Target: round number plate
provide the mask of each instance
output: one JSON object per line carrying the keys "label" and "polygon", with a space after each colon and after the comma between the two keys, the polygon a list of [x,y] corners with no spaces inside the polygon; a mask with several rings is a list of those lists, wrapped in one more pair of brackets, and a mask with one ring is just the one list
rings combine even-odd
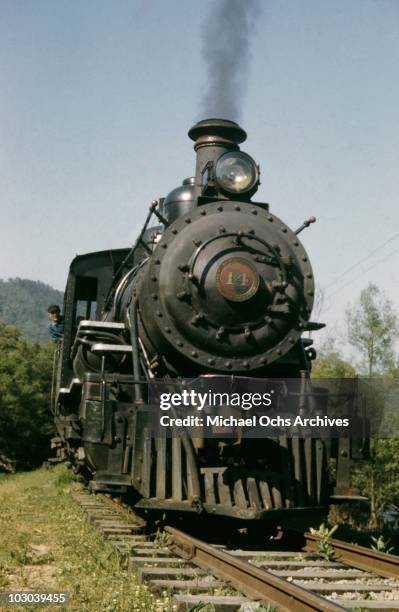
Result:
{"label": "round number plate", "polygon": [[222,263],[219,267],[216,275],[217,287],[220,293],[226,298],[232,301],[244,301],[250,299],[256,292],[259,286],[260,279],[257,271],[253,264],[246,259],[238,258],[231,258]]}

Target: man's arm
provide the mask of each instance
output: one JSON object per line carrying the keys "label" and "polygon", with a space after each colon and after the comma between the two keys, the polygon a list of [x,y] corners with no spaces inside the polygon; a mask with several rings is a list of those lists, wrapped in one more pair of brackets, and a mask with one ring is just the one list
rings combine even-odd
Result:
{"label": "man's arm", "polygon": [[48,326],[48,330],[52,341],[55,343],[57,343],[61,341],[63,337],[63,324],[61,325],[54,325],[54,323],[50,323]]}

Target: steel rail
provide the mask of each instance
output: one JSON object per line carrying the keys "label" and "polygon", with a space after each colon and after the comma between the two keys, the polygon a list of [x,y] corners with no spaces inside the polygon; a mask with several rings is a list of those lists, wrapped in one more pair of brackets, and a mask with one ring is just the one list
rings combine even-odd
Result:
{"label": "steel rail", "polygon": [[[334,539],[329,539],[328,542],[333,548],[338,560],[351,565],[352,567],[364,570],[390,578],[399,578],[399,558],[398,556],[372,550],[362,546],[350,544]],[[305,549],[312,552],[318,552],[318,545],[321,538],[308,532],[304,534],[306,544]]]}
{"label": "steel rail", "polygon": [[224,581],[232,584],[232,586],[248,597],[256,600],[265,601],[279,607],[279,612],[342,612],[345,608],[316,595],[305,589],[287,581],[263,569],[258,568],[248,563],[191,536],[171,526],[165,526],[165,530],[168,534],[168,546],[171,550],[185,559],[210,572]]}

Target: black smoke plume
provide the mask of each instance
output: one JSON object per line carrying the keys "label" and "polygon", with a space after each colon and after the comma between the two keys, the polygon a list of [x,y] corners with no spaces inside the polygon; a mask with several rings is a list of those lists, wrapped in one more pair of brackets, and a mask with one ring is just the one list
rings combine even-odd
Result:
{"label": "black smoke plume", "polygon": [[202,55],[206,65],[206,86],[202,98],[200,111],[202,117],[214,117],[230,119],[239,121],[241,117],[243,100],[248,80],[251,55],[250,49],[256,28],[256,21],[260,13],[260,0],[216,0],[210,4],[210,13],[205,20],[202,35]]}

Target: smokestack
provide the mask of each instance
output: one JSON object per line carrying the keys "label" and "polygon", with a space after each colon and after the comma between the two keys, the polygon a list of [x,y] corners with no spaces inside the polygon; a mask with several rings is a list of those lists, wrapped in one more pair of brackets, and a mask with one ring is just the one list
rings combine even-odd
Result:
{"label": "smokestack", "polygon": [[195,182],[195,197],[201,196],[201,177],[203,169],[209,161],[214,161],[227,151],[239,150],[239,144],[246,140],[247,134],[236,122],[222,119],[205,119],[197,123],[189,130],[188,135],[195,142],[194,149],[197,155],[196,163]]}

